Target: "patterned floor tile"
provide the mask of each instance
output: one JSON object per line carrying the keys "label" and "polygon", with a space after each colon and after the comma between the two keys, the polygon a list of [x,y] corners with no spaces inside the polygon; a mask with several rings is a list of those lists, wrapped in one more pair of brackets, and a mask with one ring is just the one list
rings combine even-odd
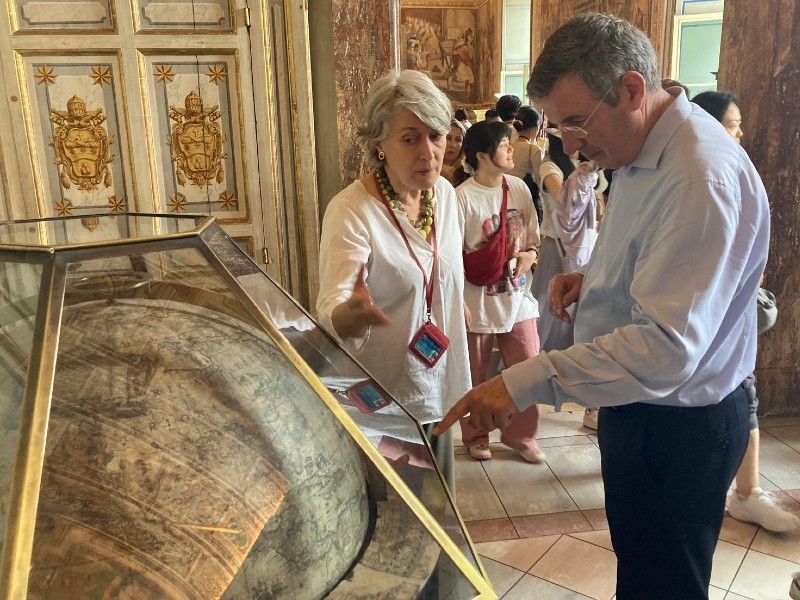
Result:
{"label": "patterned floor tile", "polygon": [[476,544],[476,549],[480,555],[522,571],[527,572],[544,553],[559,539],[559,535],[541,537],[487,542]]}
{"label": "patterned floor tile", "polygon": [[574,511],[541,515],[532,515],[511,518],[519,537],[535,537],[547,535],[592,531],[592,527],[580,511]]}
{"label": "patterned floor tile", "polygon": [[517,539],[519,536],[515,527],[509,518],[472,521],[466,521],[465,524],[469,533],[470,537],[474,543],[512,539]]}
{"label": "patterned floor tile", "polygon": [[606,529],[601,531],[595,531],[569,534],[571,537],[585,541],[604,548],[613,552],[613,547],[610,536],[610,532]]}
{"label": "patterned floor tile", "polygon": [[750,550],[747,554],[731,586],[729,591],[752,600],[782,600],[787,598],[792,573],[800,569],[800,564],[788,561]]}
{"label": "patterned floor tile", "polygon": [[547,600],[586,600],[595,597],[583,595],[571,590],[531,575],[524,575],[512,589],[502,597],[502,600],[532,600],[536,599]]}
{"label": "patterned floor tile", "polygon": [[487,572],[491,584],[497,594],[498,598],[502,598],[525,574],[524,572],[487,558],[481,560]]}
{"label": "patterned floor tile", "polygon": [[607,530],[609,527],[605,509],[601,508],[602,509],[586,510],[582,511],[583,515],[589,522],[595,530]]}
{"label": "patterned floor tile", "polygon": [[756,535],[750,549],[766,554],[796,563],[800,563],[800,530],[786,533],[773,533],[760,528]]}
{"label": "patterned floor tile", "polygon": [[456,500],[460,513],[465,521],[483,520],[501,518],[508,516],[481,463],[465,455],[455,455],[456,487]]}
{"label": "patterned floor tile", "polygon": [[800,453],[766,431],[761,431],[760,472],[782,490],[800,488]]}
{"label": "patterned floor tile", "polygon": [[563,536],[553,546],[534,566],[528,573],[532,575],[590,597],[605,600],[610,600],[615,593],[616,581],[616,558],[613,552],[599,546],[568,536]]}
{"label": "patterned floor tile", "polygon": [[[503,452],[493,452],[494,458],[483,463],[483,467],[506,512],[512,517],[577,510],[577,506],[547,465],[535,465],[522,461],[512,450]],[[552,452],[554,448],[547,451]]]}
{"label": "patterned floor tile", "polygon": [[727,590],[733,581],[747,551],[747,549],[724,541],[719,541],[714,554],[712,569],[711,584],[720,588]]}
{"label": "patterned floor tile", "polygon": [[548,450],[548,464],[560,483],[566,490],[579,509],[584,510],[600,509],[604,507],[604,495],[603,484],[599,477],[600,469],[600,450],[593,444],[552,448]]}

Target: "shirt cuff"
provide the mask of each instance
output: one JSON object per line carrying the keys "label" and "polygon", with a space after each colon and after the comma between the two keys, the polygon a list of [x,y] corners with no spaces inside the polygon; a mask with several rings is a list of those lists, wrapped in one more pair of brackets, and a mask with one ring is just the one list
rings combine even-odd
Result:
{"label": "shirt cuff", "polygon": [[523,411],[535,403],[554,405],[558,408],[556,400],[539,356],[536,356],[506,368],[502,372],[502,378],[512,400],[519,410]]}

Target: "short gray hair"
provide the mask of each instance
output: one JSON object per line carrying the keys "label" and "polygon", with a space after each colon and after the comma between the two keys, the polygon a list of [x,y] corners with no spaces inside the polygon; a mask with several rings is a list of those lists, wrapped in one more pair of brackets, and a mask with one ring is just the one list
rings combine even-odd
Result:
{"label": "short gray hair", "polygon": [[388,134],[389,121],[400,109],[405,108],[411,112],[425,124],[444,136],[449,132],[453,109],[450,101],[425,73],[412,70],[404,70],[384,75],[370,86],[364,111],[364,123],[357,129],[358,137],[365,151],[371,170],[378,167],[383,163],[378,158],[376,143],[385,139]]}
{"label": "short gray hair", "polygon": [[569,20],[548,37],[532,71],[527,87],[527,92],[532,101],[539,101],[550,94],[558,80],[567,75],[573,74],[578,75],[597,99],[601,98],[612,88],[606,97],[606,103],[615,107],[618,102],[617,85],[626,71],[635,71],[643,75],[648,91],[661,88],[656,52],[645,34],[629,22],[611,15],[595,13],[585,13]]}

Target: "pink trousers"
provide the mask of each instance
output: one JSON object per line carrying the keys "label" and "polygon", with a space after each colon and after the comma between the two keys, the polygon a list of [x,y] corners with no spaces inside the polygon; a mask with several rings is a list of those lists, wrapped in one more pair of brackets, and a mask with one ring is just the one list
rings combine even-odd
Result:
{"label": "pink trousers", "polygon": [[[493,344],[496,337],[504,366],[511,366],[539,353],[540,347],[536,319],[529,319],[515,324],[510,332],[499,334],[484,334],[468,332],[467,337],[472,383],[474,387],[488,380]],[[501,442],[515,450],[539,450],[535,440],[539,424],[539,406],[535,404],[525,410],[514,414],[505,428],[501,430]],[[460,418],[463,444],[468,448],[480,444],[488,444],[488,432],[471,426],[466,418]]]}

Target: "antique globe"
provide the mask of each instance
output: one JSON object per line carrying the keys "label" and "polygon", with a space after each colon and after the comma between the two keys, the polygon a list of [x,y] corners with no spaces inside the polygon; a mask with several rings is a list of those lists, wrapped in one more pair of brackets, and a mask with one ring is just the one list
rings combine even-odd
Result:
{"label": "antique globe", "polygon": [[392,402],[384,411],[365,411],[350,400],[349,387],[367,384],[390,400],[384,390],[238,248],[211,217],[115,214],[98,216],[34,220],[0,224],[0,538],[0,598],[119,599],[495,598],[417,422]]}

